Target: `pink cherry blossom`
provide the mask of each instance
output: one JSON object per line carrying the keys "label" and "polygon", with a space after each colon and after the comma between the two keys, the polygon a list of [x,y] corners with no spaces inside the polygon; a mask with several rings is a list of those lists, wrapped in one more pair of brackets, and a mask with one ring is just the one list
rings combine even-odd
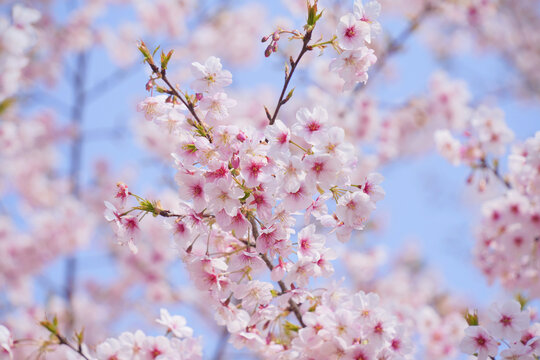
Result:
{"label": "pink cherry blossom", "polygon": [[337,35],[340,46],[345,50],[356,50],[363,46],[365,42],[370,42],[370,28],[367,23],[359,20],[352,14],[348,14],[341,17],[337,29]]}
{"label": "pink cherry blossom", "polygon": [[221,62],[219,58],[212,56],[205,61],[204,65],[197,62],[192,63],[192,72],[196,79],[191,83],[191,87],[198,92],[204,92],[213,93],[218,91],[232,83],[232,76],[230,72],[226,70],[222,70]]}
{"label": "pink cherry blossom", "polygon": [[528,315],[524,312],[522,312],[520,304],[514,300],[510,300],[503,303],[494,303],[489,309],[488,313],[490,321],[487,327],[490,332],[494,337],[514,341],[521,337],[521,332],[527,328],[529,324]]}
{"label": "pink cherry blossom", "polygon": [[10,332],[5,326],[1,325],[0,326],[0,350],[2,350],[0,353],[6,353],[9,355],[10,359],[13,359],[13,356],[12,349],[14,345],[11,333]]}
{"label": "pink cherry blossom", "polygon": [[186,326],[186,321],[184,317],[177,315],[171,316],[167,310],[162,308],[160,311],[160,319],[155,320],[157,323],[166,327],[168,331],[170,331],[174,336],[178,338],[191,337],[193,333],[192,329]]}
{"label": "pink cherry blossom", "polygon": [[374,210],[375,206],[370,200],[370,196],[361,191],[357,191],[353,192],[347,192],[339,199],[336,210],[336,214],[341,221],[346,225],[356,229],[362,229],[365,225],[370,214]]}
{"label": "pink cherry blossom", "polygon": [[498,344],[494,338],[489,334],[487,330],[480,326],[471,326],[465,330],[465,336],[460,345],[460,350],[467,354],[473,354],[478,353],[478,360],[486,360],[488,356],[493,357],[497,355],[498,351]]}

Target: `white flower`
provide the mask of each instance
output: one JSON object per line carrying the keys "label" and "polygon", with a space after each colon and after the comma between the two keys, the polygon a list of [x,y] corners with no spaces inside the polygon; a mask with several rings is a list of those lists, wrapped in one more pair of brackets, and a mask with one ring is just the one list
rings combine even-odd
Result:
{"label": "white flower", "polygon": [[207,111],[205,118],[206,121],[211,122],[218,122],[225,119],[229,116],[228,108],[234,107],[238,103],[234,100],[228,98],[226,93],[218,92],[211,95],[204,96],[200,103],[200,108]]}
{"label": "white flower", "polygon": [[465,336],[461,342],[459,346],[461,351],[467,354],[471,355],[477,353],[478,360],[486,360],[488,356],[493,357],[497,355],[498,351],[498,344],[494,338],[481,326],[471,326],[465,330]]}
{"label": "white flower", "polygon": [[377,20],[380,14],[381,9],[381,5],[376,1],[372,1],[368,2],[364,7],[361,0],[356,0],[354,6],[354,14],[359,20],[369,24],[370,28],[370,35],[366,42],[370,43],[372,35],[373,37],[381,33],[382,29],[380,24]]}
{"label": "white flower", "polygon": [[348,14],[341,17],[337,29],[337,35],[340,47],[346,50],[356,50],[364,46],[364,42],[369,42],[370,38],[370,27],[366,22],[360,21],[352,14]]}
{"label": "white flower", "polygon": [[434,135],[435,141],[436,146],[439,153],[445,158],[453,165],[459,165],[461,158],[461,153],[460,155],[461,148],[461,144],[459,140],[455,139],[447,129],[436,131]]}
{"label": "white flower", "polygon": [[490,332],[497,338],[513,341],[519,340],[522,331],[526,329],[529,325],[529,318],[527,313],[521,311],[521,305],[516,300],[510,300],[503,303],[495,303],[489,308],[488,313],[490,321],[487,327]]}
{"label": "white flower", "polygon": [[13,355],[11,351],[14,345],[11,333],[10,332],[5,326],[1,325],[0,326],[0,353],[5,352],[9,354],[11,360]]}
{"label": "white flower", "polygon": [[192,337],[193,331],[190,327],[186,326],[186,320],[184,317],[176,315],[172,317],[167,310],[162,308],[160,311],[160,319],[155,320],[157,323],[167,327],[167,331],[169,331],[175,336],[179,338]]}
{"label": "white flower", "polygon": [[219,58],[212,56],[206,60],[204,65],[197,62],[192,63],[192,72],[196,79],[192,82],[191,86],[195,91],[212,93],[220,90],[224,87],[230,85],[232,82],[232,76],[230,72],[222,69],[222,65]]}

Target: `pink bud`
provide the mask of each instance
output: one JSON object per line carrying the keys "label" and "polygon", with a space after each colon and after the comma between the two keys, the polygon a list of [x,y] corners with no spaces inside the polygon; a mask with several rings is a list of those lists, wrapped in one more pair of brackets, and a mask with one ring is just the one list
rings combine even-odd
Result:
{"label": "pink bud", "polygon": [[277,42],[274,42],[272,48],[272,52],[277,52],[278,46],[277,47]]}
{"label": "pink bud", "polygon": [[269,57],[271,55],[272,51],[272,45],[269,45],[266,49],[264,55],[265,53],[265,57]]}
{"label": "pink bud", "polygon": [[272,37],[273,41],[278,41],[280,38],[280,36],[278,31],[277,31],[273,33]]}
{"label": "pink bud", "polygon": [[196,93],[196,99],[199,101],[203,99],[203,94],[201,93]]}
{"label": "pink bud", "polygon": [[264,36],[261,40],[262,43],[266,42],[269,38],[269,36]]}
{"label": "pink bud", "polygon": [[237,134],[237,140],[242,141],[240,142],[244,142],[247,138],[245,134],[241,131]]}
{"label": "pink bud", "polygon": [[153,88],[155,84],[153,79],[150,79],[146,84],[146,90],[149,91]]}

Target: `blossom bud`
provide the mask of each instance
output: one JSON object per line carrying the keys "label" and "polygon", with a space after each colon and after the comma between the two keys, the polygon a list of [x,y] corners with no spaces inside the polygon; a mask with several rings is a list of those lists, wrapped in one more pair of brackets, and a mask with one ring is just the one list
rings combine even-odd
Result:
{"label": "blossom bud", "polygon": [[469,312],[465,315],[465,319],[467,322],[469,326],[478,326],[479,324],[477,311],[475,310],[473,313]]}
{"label": "blossom bud", "polygon": [[272,51],[272,45],[270,45],[266,48],[265,53],[265,57],[269,57],[271,55]]}
{"label": "blossom bud", "polygon": [[273,33],[272,38],[273,41],[278,41],[280,38],[279,32],[277,31]]}
{"label": "blossom bud", "polygon": [[277,52],[278,46],[277,47],[277,42],[274,42],[272,48],[272,52]]}
{"label": "blossom bud", "polygon": [[203,94],[201,93],[196,93],[196,94],[195,96],[198,101],[202,100],[203,98]]}
{"label": "blossom bud", "polygon": [[242,141],[240,142],[244,142],[247,138],[245,134],[241,131],[237,134],[237,140]]}
{"label": "blossom bud", "polygon": [[146,90],[149,91],[153,88],[155,84],[154,79],[150,79],[146,84]]}
{"label": "blossom bud", "polygon": [[261,40],[262,43],[266,42],[267,40],[268,42],[269,36],[264,36]]}

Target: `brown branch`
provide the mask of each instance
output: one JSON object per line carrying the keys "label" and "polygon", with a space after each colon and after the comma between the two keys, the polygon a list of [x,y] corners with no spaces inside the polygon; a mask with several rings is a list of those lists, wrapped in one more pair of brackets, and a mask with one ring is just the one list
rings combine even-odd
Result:
{"label": "brown branch", "polygon": [[290,58],[291,68],[290,72],[286,76],[283,88],[280,95],[277,105],[272,116],[267,112],[267,116],[269,117],[269,124],[272,125],[274,124],[277,118],[278,113],[282,105],[286,103],[289,99],[284,99],[288,86],[295,70],[299,63],[301,59],[307,51],[311,50],[311,48],[308,44],[311,39],[313,29],[309,29],[311,30],[307,30],[303,38],[303,43],[302,48],[296,60],[292,61],[292,57]]}
{"label": "brown branch", "polygon": [[82,352],[82,348],[78,348],[73,345],[65,338],[61,335],[57,333],[54,334],[54,335],[58,340],[60,345],[65,345],[67,346],[82,357],[87,360],[91,360]]}
{"label": "brown branch", "polygon": [[500,174],[498,166],[491,166],[487,163],[486,159],[482,159],[480,162],[479,168],[485,169],[491,172],[508,190],[512,190],[512,186],[508,180],[506,179]]}
{"label": "brown branch", "polygon": [[120,85],[122,80],[127,78],[131,75],[135,73],[139,68],[139,63],[130,66],[126,68],[120,68],[115,71],[111,74],[100,80],[86,91],[90,103],[99,97],[104,95],[110,90],[114,87]]}
{"label": "brown branch", "polygon": [[[87,54],[83,52],[78,55],[77,60],[77,67],[74,76],[72,86],[74,94],[74,100],[71,117],[71,122],[75,127],[76,130],[71,147],[70,158],[70,177],[72,189],[72,194],[75,198],[79,198],[80,194],[80,176],[81,170],[83,138],[81,134],[81,129],[84,117],[84,111],[86,103],[86,94],[85,90],[87,63]],[[73,306],[73,296],[76,290],[76,282],[77,260],[75,255],[71,255],[66,259],[65,268],[65,295],[68,307],[68,330],[71,330],[75,322],[75,316]]]}
{"label": "brown branch", "polygon": [[204,129],[205,136],[211,144],[213,141],[212,136],[206,127],[197,114],[194,107],[192,103],[187,101],[184,98],[172,84],[169,80],[167,76],[166,69],[159,69],[153,62],[147,61],[153,72],[153,73],[158,75],[165,83],[169,88],[170,93],[169,94],[174,96],[180,100],[186,107],[192,115],[201,128]]}
{"label": "brown branch", "polygon": [[227,341],[230,335],[225,326],[222,331],[217,345],[216,346],[216,350],[214,355],[212,359],[215,360],[222,360],[224,356],[225,352],[225,350],[227,347]]}
{"label": "brown branch", "polygon": [[[302,319],[302,315],[298,306],[291,298],[288,302],[296,317],[302,327],[306,327]],[[251,225],[254,239],[256,241],[259,236],[257,225],[253,217],[248,215],[248,219]],[[260,256],[270,270],[273,270],[274,267],[272,263],[265,254],[260,253]],[[280,287],[282,295],[283,294],[290,291],[287,287],[284,282],[280,280],[278,284]]]}

